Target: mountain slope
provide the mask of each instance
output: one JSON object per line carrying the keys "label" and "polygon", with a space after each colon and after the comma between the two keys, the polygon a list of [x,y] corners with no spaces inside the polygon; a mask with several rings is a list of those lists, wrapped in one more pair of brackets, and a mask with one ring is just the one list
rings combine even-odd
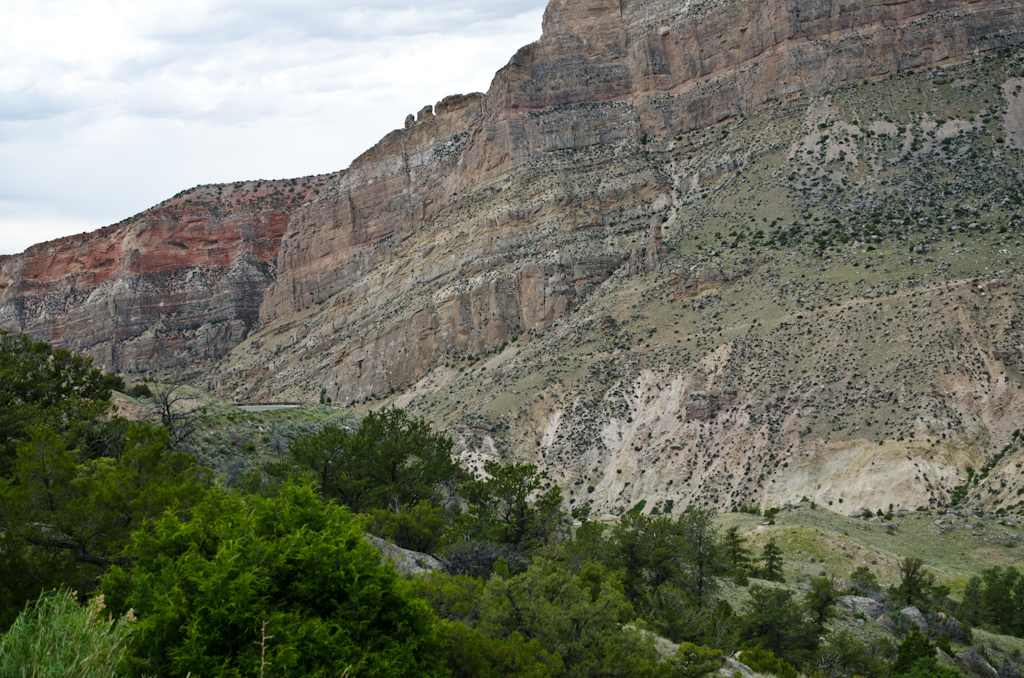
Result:
{"label": "mountain slope", "polygon": [[102,369],[132,374],[160,370],[200,370],[204,362],[222,357],[256,325],[264,291],[273,280],[280,241],[292,212],[336,175],[289,180],[240,182],[196,187],[118,224],[93,232],[36,245],[19,255],[0,257],[0,328],[27,333],[60,346],[90,353]]}
{"label": "mountain slope", "polygon": [[[794,2],[553,0],[545,13],[543,38],[519,51],[483,94],[450,97],[421,111],[337,176],[304,187],[310,200],[291,213],[274,265],[245,298],[245,325],[207,350],[198,332],[153,350],[154,359],[110,362],[116,369],[191,370],[196,383],[238,401],[331,399],[336,404],[397,402],[450,428],[466,465],[477,470],[486,457],[536,462],[565,486],[573,504],[589,502],[600,511],[746,503],[777,504],[808,497],[837,511],[950,502],[955,495],[985,506],[1020,506],[1019,429],[1020,277],[1015,258],[1021,224],[1020,151],[1024,144],[1019,2]],[[93,353],[141,345],[138,339],[110,337],[92,345]],[[27,282],[6,260],[13,286]],[[63,342],[63,318],[48,332]],[[163,291],[130,297],[155,302]]]}

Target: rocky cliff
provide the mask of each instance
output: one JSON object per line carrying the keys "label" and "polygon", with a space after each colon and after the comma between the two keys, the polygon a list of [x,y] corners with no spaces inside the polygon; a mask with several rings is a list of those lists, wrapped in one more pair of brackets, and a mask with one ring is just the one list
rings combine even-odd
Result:
{"label": "rocky cliff", "polygon": [[196,187],[121,223],[93,232],[36,245],[19,255],[0,258],[0,326],[95,356],[97,365],[112,371],[135,373],[185,368],[198,369],[203,362],[224,356],[256,325],[263,294],[273,279],[280,242],[292,212],[337,176],[332,175],[284,181],[263,181]]}
{"label": "rocky cliff", "polygon": [[[798,501],[804,495],[836,510],[943,503],[963,495],[980,504],[1020,507],[1024,483],[1018,467],[1024,410],[1020,382],[1022,275],[1015,259],[1021,230],[1020,154],[1024,144],[1022,5],[1001,0],[910,2],[551,0],[541,40],[518,51],[485,93],[450,97],[420,111],[369,151],[289,214],[276,260],[239,255],[186,304],[216,298],[236,316],[223,325],[162,329],[188,315],[148,311],[171,294],[127,291],[117,296],[107,278],[94,280],[86,301],[60,304],[80,272],[51,275],[50,311],[22,268],[31,257],[5,261],[4,324],[92,350],[120,370],[204,365],[195,382],[239,401],[329,399],[337,404],[400,404],[452,431],[464,465],[476,470],[486,458],[537,462],[565,487],[571,502],[604,511]],[[111,317],[135,329],[124,338],[85,328]],[[128,244],[108,258],[129,272]],[[82,238],[56,252],[96,252]]]}
{"label": "rocky cliff", "polygon": [[[545,12],[543,38],[524,48],[497,74],[487,94],[452,97],[422,110],[355,162],[337,184],[297,213],[284,237],[275,280],[259,312],[267,337],[251,361],[240,361],[216,383],[221,390],[241,386],[240,396],[268,395],[292,383],[307,383],[308,360],[314,359],[327,395],[344,402],[402,389],[433,367],[463,353],[490,350],[520,333],[543,331],[628,258],[647,257],[646,271],[659,261],[657,249],[645,247],[671,199],[671,169],[650,156],[648,145],[747,114],[770,103],[999,49],[1024,39],[1017,25],[1024,11],[1012,2],[915,2],[779,3],[553,0]],[[297,328],[296,319],[326,303],[329,311]]]}

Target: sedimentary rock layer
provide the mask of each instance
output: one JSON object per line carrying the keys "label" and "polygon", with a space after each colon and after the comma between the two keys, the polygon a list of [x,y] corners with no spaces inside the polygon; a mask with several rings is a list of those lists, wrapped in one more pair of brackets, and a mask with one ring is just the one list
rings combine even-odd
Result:
{"label": "sedimentary rock layer", "polygon": [[223,356],[255,326],[264,291],[273,280],[280,240],[295,209],[333,176],[296,180],[197,187],[122,223],[93,232],[36,245],[21,254],[0,259],[0,327],[94,355],[103,369],[128,373],[185,367]]}

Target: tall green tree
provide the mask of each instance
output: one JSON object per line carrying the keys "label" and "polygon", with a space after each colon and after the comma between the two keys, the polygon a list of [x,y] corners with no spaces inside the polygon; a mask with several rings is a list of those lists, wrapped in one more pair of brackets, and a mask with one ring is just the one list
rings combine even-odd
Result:
{"label": "tall green tree", "polygon": [[[714,511],[689,508],[681,514],[656,516],[637,514],[623,515],[610,533],[608,565],[623,572],[622,579],[627,595],[635,605],[655,604],[649,599],[653,592],[670,583],[673,590],[686,594],[689,603],[700,611],[712,607],[714,594],[719,588],[719,578],[727,572],[722,539],[714,523]],[[671,597],[673,591],[666,589],[665,593]]]}
{"label": "tall green tree", "polygon": [[1004,567],[994,566],[983,571],[981,575],[984,586],[982,598],[983,623],[990,624],[1000,629],[1002,633],[1014,635],[1019,634],[1020,630],[1016,628],[1015,619],[1017,611],[1017,602],[1014,595],[1014,590],[1021,579],[1021,573],[1013,566]]}
{"label": "tall green tree", "polygon": [[674,589],[681,592],[676,583],[681,574],[681,562],[685,547],[679,523],[671,515],[653,516],[640,513],[630,514],[623,515],[612,529],[609,539],[608,566],[622,571],[622,582],[628,598],[636,605],[642,604],[648,593],[672,581]]}
{"label": "tall green tree", "polygon": [[854,588],[863,595],[867,596],[881,591],[881,587],[875,574],[866,566],[862,565],[855,569],[851,574],[849,578]]}
{"label": "tall green tree", "polygon": [[719,587],[718,578],[727,572],[721,537],[714,522],[715,512],[711,509],[702,509],[690,507],[677,519],[681,528],[683,549],[682,554],[680,584],[690,595],[698,609],[705,609],[713,605],[713,598]]}
{"label": "tall green tree", "polygon": [[467,535],[473,538],[489,540],[521,550],[533,548],[547,543],[559,527],[565,514],[562,508],[561,489],[548,481],[546,473],[529,464],[510,464],[504,466],[489,460],[484,467],[488,478],[464,482],[461,488],[461,494],[467,505],[468,511],[461,523]]}
{"label": "tall green tree", "polygon": [[652,639],[625,625],[634,619],[634,610],[615,578],[599,568],[591,568],[577,576],[559,564],[536,559],[523,574],[509,578],[495,576],[488,581],[478,628],[488,636],[501,638],[515,632],[528,642],[537,641],[543,649],[562,658],[565,676],[587,678],[642,676],[656,665],[658,658]]}
{"label": "tall green tree", "polygon": [[984,606],[983,595],[984,588],[981,577],[975,575],[970,577],[964,591],[958,614],[961,620],[965,621],[972,625],[976,625],[981,624],[983,604]]}
{"label": "tall green tree", "polygon": [[797,666],[801,666],[811,655],[817,647],[818,629],[814,623],[807,618],[804,608],[793,600],[793,592],[782,588],[773,588],[752,584],[749,589],[750,598],[745,604],[741,615],[739,635],[746,647],[759,646]]}
{"label": "tall green tree", "polygon": [[759,572],[761,578],[771,581],[780,582],[785,582],[782,566],[783,562],[783,554],[774,537],[768,540],[763,549],[761,557],[763,564]]}
{"label": "tall green tree", "polygon": [[749,573],[751,565],[751,553],[745,538],[739,532],[739,526],[735,525],[726,530],[722,545],[724,557],[733,576],[741,580]]}
{"label": "tall green tree", "polygon": [[433,431],[427,420],[410,418],[402,409],[393,408],[368,414],[354,433],[333,425],[326,426],[316,434],[299,438],[292,442],[290,449],[294,461],[314,477],[323,496],[341,502],[354,511],[360,512],[391,507],[413,506],[423,501],[439,501],[453,492],[467,475],[453,460],[451,438]]}
{"label": "tall green tree", "polygon": [[918,660],[932,658],[936,656],[935,646],[914,626],[905,638],[899,645],[898,657],[892,668],[892,672],[897,675],[909,672],[913,666]]}
{"label": "tall green tree", "polygon": [[899,568],[900,582],[892,591],[896,599],[902,604],[908,606],[916,605],[920,607],[925,607],[931,596],[931,590],[935,583],[935,578],[933,574],[924,568],[922,560],[916,558],[908,557],[899,561]]}
{"label": "tall green tree", "polygon": [[408,595],[394,570],[381,564],[380,553],[365,540],[358,521],[343,507],[324,502],[312,488],[286,483],[274,499],[211,491],[194,510],[190,521],[166,512],[147,529],[137,531],[126,552],[131,564],[111,570],[102,587],[114,612],[134,608],[137,617],[129,675],[196,676],[219,678],[260,675],[264,660],[275,676],[335,677],[344,674],[400,677],[445,676],[442,642],[437,633],[436,620],[424,603]]}
{"label": "tall green tree", "polygon": [[78,449],[68,449],[65,439],[47,427],[28,427],[28,440],[19,446],[13,478],[0,479],[0,527],[4,545],[0,550],[0,619],[8,622],[25,601],[38,595],[41,589],[68,585],[84,594],[107,567],[125,561],[122,552],[132,533],[147,521],[170,510],[183,517],[203,497],[212,480],[209,470],[198,467],[193,456],[170,452],[165,428],[139,422],[129,426],[125,443],[118,456],[91,458]]}
{"label": "tall green tree", "polygon": [[818,626],[819,630],[824,631],[826,623],[835,616],[837,604],[840,593],[836,589],[836,580],[832,577],[813,577],[811,581],[811,588],[805,596],[805,605],[814,623]]}
{"label": "tall green tree", "polygon": [[76,447],[92,422],[110,409],[112,390],[124,390],[123,380],[92,367],[92,359],[63,349],[54,349],[46,342],[32,340],[26,334],[16,335],[0,330],[0,477],[9,477],[14,471],[18,446],[27,440],[28,430],[32,427],[47,426],[66,441],[69,447]]}
{"label": "tall green tree", "polygon": [[844,630],[830,636],[825,645],[819,648],[814,657],[814,665],[817,671],[814,675],[845,677],[861,676],[865,678],[878,678],[887,675],[888,665],[877,658],[868,646]]}

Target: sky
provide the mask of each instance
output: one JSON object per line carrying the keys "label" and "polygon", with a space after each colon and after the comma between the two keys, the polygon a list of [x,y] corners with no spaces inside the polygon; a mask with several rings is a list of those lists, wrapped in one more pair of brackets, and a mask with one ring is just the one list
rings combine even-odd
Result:
{"label": "sky", "polygon": [[31,244],[95,229],[120,221],[195,185],[253,179],[280,179],[341,170],[391,130],[403,127],[405,116],[452,94],[486,91],[494,75],[520,47],[540,38],[543,0],[271,0],[0,0],[0,255],[21,252]]}

